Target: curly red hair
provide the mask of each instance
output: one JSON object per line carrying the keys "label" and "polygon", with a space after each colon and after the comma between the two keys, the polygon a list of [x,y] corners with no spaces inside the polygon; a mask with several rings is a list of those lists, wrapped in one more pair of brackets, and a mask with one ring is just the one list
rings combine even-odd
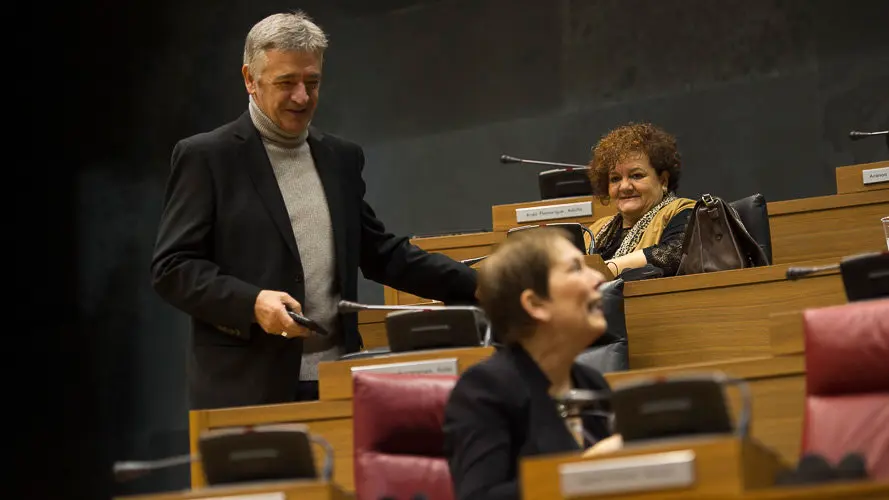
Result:
{"label": "curly red hair", "polygon": [[609,175],[616,165],[630,157],[640,154],[645,155],[658,175],[665,171],[669,172],[668,189],[673,192],[677,189],[681,171],[681,156],[678,150],[675,137],[662,129],[650,123],[628,123],[609,132],[601,138],[593,150],[593,154],[589,166],[589,176],[594,195],[604,204],[610,201],[608,193]]}

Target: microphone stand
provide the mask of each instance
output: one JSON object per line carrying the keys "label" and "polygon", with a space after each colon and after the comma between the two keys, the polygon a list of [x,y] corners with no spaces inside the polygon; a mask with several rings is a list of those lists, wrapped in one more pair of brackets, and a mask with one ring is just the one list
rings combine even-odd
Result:
{"label": "microphone stand", "polygon": [[507,155],[501,155],[500,162],[505,164],[512,163],[523,163],[550,166],[563,167],[571,169],[586,169],[589,167],[585,165],[555,162],[532,160],[522,159]]}
{"label": "microphone stand", "polygon": [[831,264],[829,265],[810,267],[789,267],[786,272],[786,279],[794,280],[814,274],[828,271],[832,271],[840,269],[840,264]]}
{"label": "microphone stand", "polygon": [[865,132],[853,130],[849,132],[849,136],[850,140],[856,141],[865,138],[882,135],[885,136],[887,148],[889,148],[889,130],[878,131],[870,132]]}
{"label": "microphone stand", "polygon": [[200,460],[200,456],[187,454],[149,461],[133,461],[115,462],[113,465],[113,472],[115,479],[119,482],[125,482],[145,475],[155,470],[163,469],[192,463]]}

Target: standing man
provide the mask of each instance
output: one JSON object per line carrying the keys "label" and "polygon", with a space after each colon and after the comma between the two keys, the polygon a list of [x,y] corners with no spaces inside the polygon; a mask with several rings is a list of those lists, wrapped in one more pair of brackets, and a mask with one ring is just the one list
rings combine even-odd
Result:
{"label": "standing man", "polygon": [[[338,300],[356,300],[358,268],[367,278],[410,293],[447,302],[473,302],[476,283],[475,270],[441,255],[427,253],[387,231],[364,200],[363,153],[360,146],[309,126],[318,102],[327,36],[304,12],[274,14],[258,22],[247,34],[242,72],[249,97],[248,108],[238,119],[212,131],[184,139],[175,145],[151,269],[155,289],[163,299],[192,317],[192,349],[188,376],[192,408],[212,408],[317,399],[317,363],[361,349],[356,314],[337,315]],[[318,336],[295,324],[286,308],[305,314],[332,333],[329,337]]]}

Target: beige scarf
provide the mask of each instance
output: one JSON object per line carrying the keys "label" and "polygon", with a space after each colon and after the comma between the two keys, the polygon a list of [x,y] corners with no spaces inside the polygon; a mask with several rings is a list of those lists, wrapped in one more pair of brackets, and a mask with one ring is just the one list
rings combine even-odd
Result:
{"label": "beige scarf", "polygon": [[[613,258],[619,257],[640,249],[649,247],[658,243],[665,227],[676,214],[683,210],[694,207],[695,200],[677,197],[671,192],[665,196],[663,200],[651,209],[630,229]],[[594,222],[590,227],[591,232],[595,234],[596,248],[602,248],[618,234],[622,226],[622,218],[620,214],[608,217],[604,217]]]}

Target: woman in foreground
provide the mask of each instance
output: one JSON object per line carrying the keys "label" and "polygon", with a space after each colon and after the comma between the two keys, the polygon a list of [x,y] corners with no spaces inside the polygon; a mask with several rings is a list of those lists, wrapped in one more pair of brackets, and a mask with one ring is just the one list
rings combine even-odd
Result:
{"label": "woman in foreground", "polygon": [[480,499],[519,499],[518,470],[520,458],[534,455],[613,447],[619,438],[604,441],[610,434],[606,418],[599,416],[583,417],[586,440],[575,422],[566,421],[557,409],[557,398],[575,388],[607,393],[610,389],[602,375],[594,370],[574,363],[574,359],[604,332],[606,323],[599,305],[601,296],[597,289],[604,279],[600,273],[586,266],[582,255],[562,230],[542,227],[508,238],[482,265],[479,274],[478,294],[480,303],[505,346],[488,359],[467,370],[459,379],[446,406],[444,426],[445,446],[456,497],[461,500]]}

